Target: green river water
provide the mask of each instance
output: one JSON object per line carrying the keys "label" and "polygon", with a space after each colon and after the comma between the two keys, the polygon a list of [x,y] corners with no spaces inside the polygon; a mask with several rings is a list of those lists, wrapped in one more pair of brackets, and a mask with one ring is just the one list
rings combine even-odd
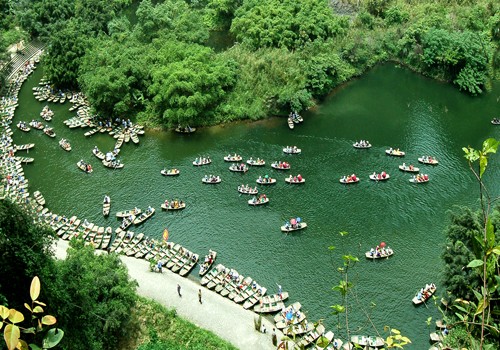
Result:
{"label": "green river water", "polygon": [[[83,129],[69,129],[62,122],[74,114],[68,111],[70,105],[50,104],[56,115],[51,123],[58,137],[53,140],[33,128],[27,135],[14,128],[14,141],[18,144],[33,142],[37,145],[28,153],[36,162],[24,167],[30,182],[30,191],[41,190],[49,208],[54,212],[86,218],[100,225],[119,227],[114,212],[151,205],[158,211],[145,225],[131,229],[158,238],[167,226],[172,240],[203,256],[211,248],[219,253],[217,261],[255,279],[274,293],[278,282],[290,295],[290,301],[300,301],[311,322],[323,317],[328,328],[336,332],[336,317],[331,315],[330,306],[340,302],[339,295],[330,289],[340,279],[335,269],[341,264],[340,255],[348,251],[361,259],[349,276],[356,286],[358,303],[350,310],[350,324],[355,334],[375,334],[363,311],[367,311],[380,332],[385,324],[399,329],[413,341],[413,349],[428,349],[428,329],[425,322],[428,316],[439,317],[433,306],[414,307],[411,300],[417,290],[427,283],[435,282],[440,293],[442,263],[440,256],[444,242],[443,231],[449,221],[448,210],[455,205],[477,206],[477,186],[468,170],[461,148],[467,145],[478,147],[486,137],[500,138],[500,127],[490,124],[491,117],[498,116],[500,85],[494,86],[493,92],[475,98],[464,95],[451,86],[430,80],[387,63],[333,92],[316,110],[304,113],[305,122],[289,130],[283,117],[202,129],[191,135],[181,135],[171,132],[147,131],[139,145],[125,144],[119,156],[126,168],[117,171],[104,168],[91,152],[95,144],[105,152],[112,148],[115,140],[105,133],[85,138]],[[44,72],[40,66],[22,88],[14,122],[36,118],[44,105],[33,98],[32,90]],[[255,184],[256,177],[267,174],[278,179],[277,185],[260,189],[270,197],[270,204],[264,207],[251,207],[246,202],[249,197],[238,195],[237,186],[244,183]],[[430,176],[430,182],[422,185],[409,184],[410,175],[400,172],[397,167],[403,162],[417,164],[417,156],[432,155],[441,161],[437,167],[421,166]],[[230,172],[222,156],[237,152],[245,158],[263,158],[267,163],[264,168],[252,168],[244,175]],[[305,186],[291,186],[284,182],[285,174],[271,169],[270,163],[276,160],[288,160],[293,168],[287,175],[301,173],[306,180]],[[396,252],[388,261],[367,261],[363,254],[383,240]],[[500,195],[500,156],[494,155],[485,179],[493,194]],[[292,216],[300,216],[310,226],[305,230],[288,236],[280,232],[279,227]],[[182,212],[162,212],[159,205],[166,199],[180,198],[188,204]],[[392,177],[386,184],[368,181],[368,174],[386,170]],[[112,201],[112,215],[106,219],[101,215],[103,194],[110,194]],[[355,173],[362,179],[359,184],[349,186],[341,185],[337,180],[343,175]],[[221,175],[223,182],[214,186],[201,184],[201,177],[206,174]],[[191,165],[194,158],[208,154],[213,160],[211,165],[198,168]],[[160,176],[163,166],[180,168],[181,176],[174,178]],[[79,159],[90,161],[95,173],[88,175],[76,168]],[[407,152],[405,159],[389,157],[383,152],[391,146]],[[368,150],[355,150],[351,144],[358,139],[369,140],[374,146]],[[303,150],[301,155],[285,156],[282,147],[295,144]],[[70,140],[73,150],[67,153],[57,145],[61,137]],[[339,231],[348,231],[349,235],[340,240]],[[327,248],[332,245],[338,247],[332,254]],[[198,278],[196,269],[189,278]],[[176,288],[167,284],[157,288]]]}

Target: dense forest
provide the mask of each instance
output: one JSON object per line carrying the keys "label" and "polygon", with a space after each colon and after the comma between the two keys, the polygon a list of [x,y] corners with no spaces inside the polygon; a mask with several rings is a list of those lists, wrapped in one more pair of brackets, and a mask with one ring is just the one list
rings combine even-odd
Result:
{"label": "dense forest", "polygon": [[[152,126],[172,127],[178,124],[208,125],[240,119],[258,119],[273,115],[288,114],[290,110],[302,111],[313,106],[334,88],[382,61],[393,60],[427,76],[450,82],[465,93],[476,95],[487,90],[492,80],[498,78],[500,63],[500,3],[490,0],[469,1],[465,0],[270,0],[265,2],[254,0],[178,0],[158,1],[146,0],[132,4],[132,0],[24,0],[13,2],[0,0],[0,4],[9,14],[1,25],[5,28],[22,28],[29,36],[39,38],[47,43],[45,73],[58,88],[81,89],[88,97],[96,112],[103,116],[128,116]],[[218,44],[214,34],[224,38],[225,45]]]}

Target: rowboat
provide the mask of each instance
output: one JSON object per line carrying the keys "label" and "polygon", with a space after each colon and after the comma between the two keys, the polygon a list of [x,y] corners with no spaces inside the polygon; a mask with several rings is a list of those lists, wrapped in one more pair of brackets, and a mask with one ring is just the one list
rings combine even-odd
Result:
{"label": "rowboat", "polygon": [[257,313],[273,313],[277,312],[285,307],[285,305],[283,301],[278,301],[271,303],[267,303],[260,305],[260,304],[255,306],[253,310]]}
{"label": "rowboat", "polygon": [[180,174],[180,170],[173,168],[175,169],[164,169],[159,172],[164,176],[175,176]]}
{"label": "rowboat", "polygon": [[310,332],[314,329],[314,325],[311,323],[306,323],[304,324],[298,324],[287,327],[283,330],[283,333],[288,336],[296,335],[300,335],[305,333]]}
{"label": "rowboat", "polygon": [[30,144],[14,145],[15,150],[18,151],[28,150],[34,147],[36,145],[33,143],[28,143]]}
{"label": "rowboat", "polygon": [[105,154],[101,151],[99,150],[97,146],[95,146],[93,150],[92,151],[92,152],[98,159],[103,160],[105,159]]}
{"label": "rowboat", "polygon": [[210,176],[204,175],[206,176],[202,178],[202,182],[206,184],[217,184],[221,182],[222,181],[220,177],[221,176],[213,176],[213,175],[209,177]]}
{"label": "rowboat", "polygon": [[427,300],[434,294],[436,290],[436,286],[432,283],[430,285],[426,284],[425,288],[423,288],[419,291],[416,294],[412,300],[412,302],[416,305],[418,305],[423,303]]}
{"label": "rowboat", "polygon": [[[324,334],[325,330],[325,328],[323,324],[318,324],[314,329],[305,335],[304,336],[298,343],[299,348],[306,347],[315,342],[318,338]],[[333,333],[332,331],[330,340],[333,339]]]}
{"label": "rowboat", "polygon": [[297,146],[285,146],[287,147],[283,148],[283,152],[287,154],[299,154],[301,153],[301,149],[296,147]]}
{"label": "rowboat", "polygon": [[418,174],[415,176],[414,174],[413,178],[412,178],[408,180],[412,183],[425,183],[429,181],[429,176],[426,174]]}
{"label": "rowboat", "polygon": [[196,166],[200,166],[207,165],[211,163],[211,161],[210,157],[204,158],[199,157],[201,158],[196,158],[194,162],[193,160],[193,165]]}
{"label": "rowboat", "polygon": [[373,174],[369,175],[370,180],[377,181],[385,181],[389,179],[390,177],[390,175],[385,172],[379,173],[378,174],[374,172]]}
{"label": "rowboat", "polygon": [[[321,340],[316,340],[316,345],[315,350],[327,350],[325,349],[331,350],[336,349],[340,349],[340,347],[337,342],[336,344],[331,346],[332,347],[328,347],[333,340],[334,338],[334,334],[332,331],[328,331],[320,336],[318,339],[321,338]],[[321,346],[317,345],[321,342]]]}
{"label": "rowboat", "polygon": [[136,218],[136,216],[135,215],[131,215],[128,217],[126,217],[122,219],[122,222],[119,227],[122,230],[127,230],[133,223]]}
{"label": "rowboat", "polygon": [[211,268],[217,256],[217,252],[210,249],[208,254],[206,255],[202,264],[200,264],[200,268],[199,273],[200,276],[204,276]]}
{"label": "rowboat", "polygon": [[109,250],[112,252],[114,251],[120,246],[124,239],[126,234],[126,231],[120,230],[117,229],[116,231],[117,237],[116,235],[115,239],[111,245]]}
{"label": "rowboat", "polygon": [[115,148],[120,148],[122,145],[124,141],[124,137],[125,138],[123,134],[121,134],[117,139],[117,140],[115,144]]}
{"label": "rowboat", "polygon": [[240,162],[242,160],[242,156],[235,154],[233,155],[229,155],[224,157],[224,161],[229,162]]}
{"label": "rowboat", "polygon": [[372,146],[368,141],[362,140],[360,142],[356,141],[353,145],[354,148],[361,149],[367,149],[372,147]]}
{"label": "rowboat", "polygon": [[19,122],[17,125],[17,126],[21,131],[28,132],[30,131],[30,127],[27,126],[25,122]]}
{"label": "rowboat", "polygon": [[53,128],[49,127],[45,127],[43,130],[44,133],[48,136],[52,138],[56,137],[56,135],[54,131],[53,132]]}
{"label": "rowboat", "polygon": [[59,142],[59,144],[64,150],[69,152],[72,149],[70,143],[65,139],[61,139]]}
{"label": "rowboat", "polygon": [[414,173],[418,173],[420,169],[417,167],[415,167],[412,165],[407,166],[404,162],[403,165],[400,165],[399,168],[402,171]]}
{"label": "rowboat", "polygon": [[370,347],[374,348],[381,347],[385,345],[384,339],[380,337],[370,336],[357,335],[353,335],[352,337],[351,335],[351,342],[355,345],[357,345],[361,347]]}
{"label": "rowboat", "polygon": [[114,160],[108,161],[110,160],[103,159],[102,162],[103,165],[109,168],[116,169],[120,169],[124,167],[124,164],[122,163],[118,160]]}
{"label": "rowboat", "polygon": [[131,133],[130,137],[133,143],[137,144],[139,143],[139,139],[137,134],[134,132],[132,133]]}
{"label": "rowboat", "polygon": [[186,207],[186,203],[182,201],[174,200],[173,200],[169,202],[166,200],[165,202],[161,204],[161,208],[165,210],[180,210],[185,208]]}
{"label": "rowboat", "polygon": [[438,160],[431,156],[423,156],[417,159],[421,163],[431,165],[438,165]]}
{"label": "rowboat", "polygon": [[81,160],[77,163],[77,167],[83,171],[87,173],[92,173],[93,171],[92,166],[90,164],[86,163],[82,160]]}
{"label": "rowboat", "polygon": [[246,163],[251,166],[263,166],[265,165],[265,161],[259,158],[257,158],[257,161],[251,158],[247,160]]}
{"label": "rowboat", "polygon": [[263,185],[271,185],[276,183],[277,181],[276,179],[269,177],[263,177],[259,176],[259,177],[256,181],[258,184]]}
{"label": "rowboat", "polygon": [[271,167],[278,170],[290,170],[290,164],[286,162],[278,161],[280,162],[275,162],[271,164]]}
{"label": "rowboat", "polygon": [[268,290],[264,287],[260,286],[260,285],[256,283],[251,286],[253,293],[247,298],[243,304],[243,308],[245,309],[249,309],[255,305],[258,301],[262,299],[267,291]]}
{"label": "rowboat", "polygon": [[496,125],[500,125],[500,119],[498,118],[493,118],[491,121],[492,124]]}
{"label": "rowboat", "polygon": [[249,168],[244,164],[237,164],[233,163],[229,168],[230,171],[235,172],[240,172],[244,173],[248,171]]}
{"label": "rowboat", "polygon": [[292,118],[290,117],[288,117],[287,122],[288,125],[290,129],[294,129],[294,123]]}
{"label": "rowboat", "polygon": [[33,194],[35,200],[38,204],[42,206],[45,205],[45,200],[43,196],[40,191],[35,191]]}
{"label": "rowboat", "polygon": [[247,185],[246,186],[242,185],[240,186],[238,186],[238,192],[243,194],[247,194],[254,195],[258,194],[258,190],[255,186],[255,188],[252,188]]}
{"label": "rowboat", "polygon": [[185,133],[187,134],[192,133],[196,131],[196,128],[192,128],[188,126],[187,127],[183,127],[179,125],[175,130],[178,133]]}
{"label": "rowboat", "polygon": [[401,151],[398,149],[395,150],[391,148],[384,151],[388,155],[397,157],[401,157],[405,156],[405,152]]}
{"label": "rowboat", "polygon": [[138,215],[142,212],[141,209],[136,208],[131,210],[121,211],[116,213],[116,217],[121,217],[121,218],[130,216],[131,215]]}
{"label": "rowboat", "polygon": [[[307,223],[303,222],[299,222],[295,221],[295,224],[287,222],[285,225],[281,226],[281,231],[287,233],[304,229],[307,227]],[[293,219],[290,221],[294,220],[296,219]]]}
{"label": "rowboat", "polygon": [[[214,287],[215,287],[216,282],[214,281],[221,276],[223,276],[225,273],[226,268],[222,264],[218,264],[215,268],[213,268],[201,278],[200,283],[202,286],[206,286],[210,289]],[[210,287],[207,285],[210,284]]]}
{"label": "rowboat", "polygon": [[186,261],[180,269],[179,274],[181,276],[186,276],[193,268],[197,263],[199,259],[199,255],[197,254],[193,254],[190,259],[188,259],[187,263]]}
{"label": "rowboat", "polygon": [[39,130],[43,130],[45,127],[43,123],[39,121],[33,120],[28,124],[32,127]]}
{"label": "rowboat", "polygon": [[394,251],[390,248],[381,248],[381,250],[378,246],[377,249],[371,248],[371,250],[366,252],[365,253],[366,258],[371,259],[378,259],[387,258],[393,255]]}
{"label": "rowboat", "polygon": [[269,202],[269,198],[267,198],[263,193],[259,198],[255,197],[247,201],[249,205],[256,206],[266,204]]}
{"label": "rowboat", "polygon": [[353,174],[354,175],[346,176],[342,177],[339,181],[343,184],[351,184],[358,183],[360,179],[355,175]]}
{"label": "rowboat", "polygon": [[130,134],[127,130],[124,134],[124,142],[127,143],[130,141]]}
{"label": "rowboat", "polygon": [[138,216],[137,216],[135,220],[133,221],[134,225],[138,225],[142,223],[152,216],[155,212],[155,209],[151,207],[147,207],[149,208],[144,212]]}
{"label": "rowboat", "polygon": [[300,175],[294,176],[290,175],[288,178],[285,178],[285,182],[289,183],[290,184],[301,184],[305,183],[305,179],[299,174]]}
{"label": "rowboat", "polygon": [[110,201],[110,197],[106,195],[104,196],[103,205],[103,214],[104,216],[108,216],[110,211],[110,205],[111,205]]}

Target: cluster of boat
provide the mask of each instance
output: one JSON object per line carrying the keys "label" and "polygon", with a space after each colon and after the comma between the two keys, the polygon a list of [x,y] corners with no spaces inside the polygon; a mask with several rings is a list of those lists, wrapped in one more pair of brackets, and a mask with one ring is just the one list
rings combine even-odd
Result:
{"label": "cluster of boat", "polygon": [[296,112],[294,111],[290,113],[287,120],[287,123],[290,129],[294,129],[294,124],[297,124],[303,122],[303,118]]}

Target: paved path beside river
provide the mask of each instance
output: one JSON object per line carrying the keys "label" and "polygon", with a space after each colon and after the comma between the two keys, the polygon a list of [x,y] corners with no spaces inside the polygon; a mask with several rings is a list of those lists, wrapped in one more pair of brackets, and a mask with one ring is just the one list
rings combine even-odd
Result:
{"label": "paved path beside river", "polygon": [[[243,308],[239,305],[200,285],[196,282],[173,273],[165,268],[162,274],[149,272],[149,263],[145,260],[121,256],[122,260],[128,268],[129,275],[139,283],[137,291],[139,295],[152,299],[169,308],[177,309],[177,314],[198,326],[211,331],[240,349],[245,350],[259,350],[274,349],[271,340],[272,323],[263,318],[263,322],[268,332],[264,334],[254,330],[254,320],[256,314]],[[54,248],[56,258],[65,259],[68,241],[59,240]],[[198,291],[201,287],[203,305],[198,303]],[[182,298],[177,295],[177,284],[181,286]],[[279,332],[278,339],[283,335]]]}

